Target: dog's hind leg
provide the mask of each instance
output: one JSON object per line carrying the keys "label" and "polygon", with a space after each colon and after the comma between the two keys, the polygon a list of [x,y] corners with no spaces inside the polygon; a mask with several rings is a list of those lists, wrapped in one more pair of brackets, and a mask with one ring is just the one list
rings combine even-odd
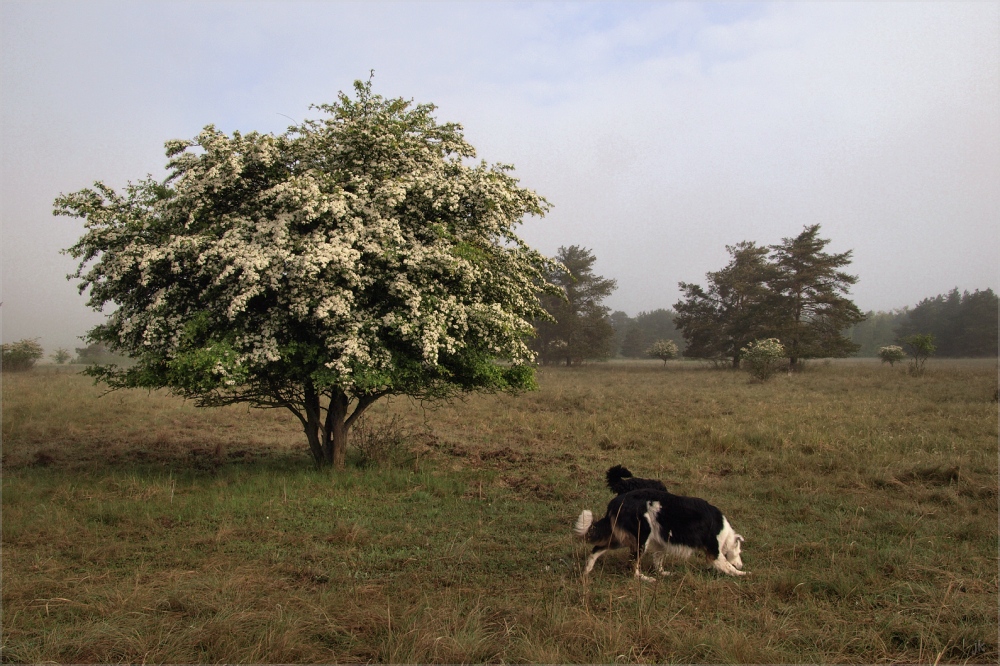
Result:
{"label": "dog's hind leg", "polygon": [[655,578],[647,576],[641,572],[641,563],[643,555],[643,552],[638,552],[635,554],[634,565],[634,577],[645,582],[655,582]]}
{"label": "dog's hind leg", "polygon": [[648,576],[642,573],[640,569],[641,557],[637,557],[635,561],[635,569],[634,574],[636,578],[644,582],[655,582],[655,578]]}
{"label": "dog's hind leg", "polygon": [[610,549],[606,546],[599,546],[601,545],[595,547],[592,553],[589,557],[583,574],[585,577],[589,575],[593,569],[596,561]]}
{"label": "dog's hind leg", "polygon": [[672,575],[672,572],[666,571],[663,567],[663,563],[665,556],[665,551],[657,551],[653,556],[655,568],[658,576],[668,576]]}

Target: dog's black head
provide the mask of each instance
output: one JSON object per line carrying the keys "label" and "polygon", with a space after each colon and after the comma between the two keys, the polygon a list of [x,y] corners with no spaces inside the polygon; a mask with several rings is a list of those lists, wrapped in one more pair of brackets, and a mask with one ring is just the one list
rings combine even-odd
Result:
{"label": "dog's black head", "polygon": [[664,491],[668,490],[660,480],[634,477],[628,469],[621,465],[617,465],[608,469],[606,476],[607,484],[610,490],[616,494],[621,494],[642,489],[650,489]]}

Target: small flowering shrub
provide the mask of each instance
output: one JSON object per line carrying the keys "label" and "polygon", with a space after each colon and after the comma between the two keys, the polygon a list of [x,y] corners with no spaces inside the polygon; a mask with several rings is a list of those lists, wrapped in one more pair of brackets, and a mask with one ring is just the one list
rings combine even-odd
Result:
{"label": "small flowering shrub", "polygon": [[7,372],[15,372],[26,371],[32,368],[37,360],[44,356],[43,349],[36,339],[23,339],[13,343],[2,344],[2,371]]}
{"label": "small flowering shrub", "polygon": [[646,351],[647,355],[663,360],[665,365],[667,360],[673,359],[678,356],[678,348],[675,342],[671,340],[656,340]]}
{"label": "small flowering shrub", "polygon": [[906,356],[906,354],[902,347],[895,345],[890,345],[888,346],[880,347],[877,354],[883,363],[889,363],[892,368],[895,362],[902,361]]}
{"label": "small flowering shrub", "polygon": [[741,349],[742,358],[749,373],[755,378],[761,381],[766,381],[774,374],[785,357],[785,349],[777,338],[768,338],[752,342]]}

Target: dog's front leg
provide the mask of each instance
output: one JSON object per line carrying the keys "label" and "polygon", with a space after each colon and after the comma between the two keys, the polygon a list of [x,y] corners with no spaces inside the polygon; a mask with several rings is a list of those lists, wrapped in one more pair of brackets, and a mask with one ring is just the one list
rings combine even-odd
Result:
{"label": "dog's front leg", "polygon": [[735,576],[743,576],[747,574],[747,572],[738,570],[721,554],[712,562],[714,568],[725,574]]}

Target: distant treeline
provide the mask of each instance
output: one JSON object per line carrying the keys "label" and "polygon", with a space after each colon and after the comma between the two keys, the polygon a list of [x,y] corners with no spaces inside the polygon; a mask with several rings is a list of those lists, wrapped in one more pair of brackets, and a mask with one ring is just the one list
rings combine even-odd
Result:
{"label": "distant treeline", "polygon": [[128,366],[134,363],[132,359],[110,351],[104,343],[93,343],[83,348],[75,348],[77,356],[74,362],[87,365],[104,364],[115,364]]}
{"label": "distant treeline", "polygon": [[[914,334],[933,334],[937,348],[936,357],[992,357],[998,355],[998,325],[1000,298],[991,289],[961,292],[954,288],[949,293],[922,300],[916,306],[889,311],[868,311],[864,321],[848,329],[845,335],[860,347],[855,357],[877,357],[878,348],[899,343],[901,339]],[[685,346],[683,337],[674,324],[675,311],[668,309],[658,309],[631,317],[619,310],[609,316],[613,327],[612,356],[627,358],[648,358],[647,351],[655,340],[673,340],[683,353]]]}
{"label": "distant treeline", "polygon": [[899,343],[901,339],[914,334],[932,334],[937,350],[935,356],[948,357],[992,357],[998,355],[998,318],[1000,314],[1000,299],[991,289],[959,292],[957,288],[945,294],[922,300],[915,307],[886,312],[868,312],[864,321],[848,329],[847,336],[861,347],[856,356],[875,357],[880,347]]}
{"label": "distant treeline", "polygon": [[[907,307],[891,311],[869,311],[862,322],[846,330],[845,336],[860,346],[855,357],[877,357],[879,347],[899,344],[902,338],[916,334],[933,334],[937,348],[936,357],[992,357],[998,355],[998,324],[1000,299],[991,289],[959,292],[957,288],[946,294],[924,299],[912,308]],[[676,343],[682,356],[686,346],[682,333],[675,325],[676,310],[660,308],[631,317],[621,310],[606,316],[613,333],[606,353],[582,354],[586,357],[650,358],[648,351],[657,340],[670,340]],[[102,343],[76,349],[78,363],[123,363],[125,359],[109,352]],[[569,257],[560,255],[564,262]]]}
{"label": "distant treeline", "polygon": [[673,340],[683,354],[685,342],[681,333],[677,328],[674,322],[677,313],[669,309],[658,309],[650,312],[641,312],[634,318],[621,311],[616,311],[609,316],[614,330],[614,336],[612,340],[612,356],[628,358],[648,358],[647,350],[658,340]]}

